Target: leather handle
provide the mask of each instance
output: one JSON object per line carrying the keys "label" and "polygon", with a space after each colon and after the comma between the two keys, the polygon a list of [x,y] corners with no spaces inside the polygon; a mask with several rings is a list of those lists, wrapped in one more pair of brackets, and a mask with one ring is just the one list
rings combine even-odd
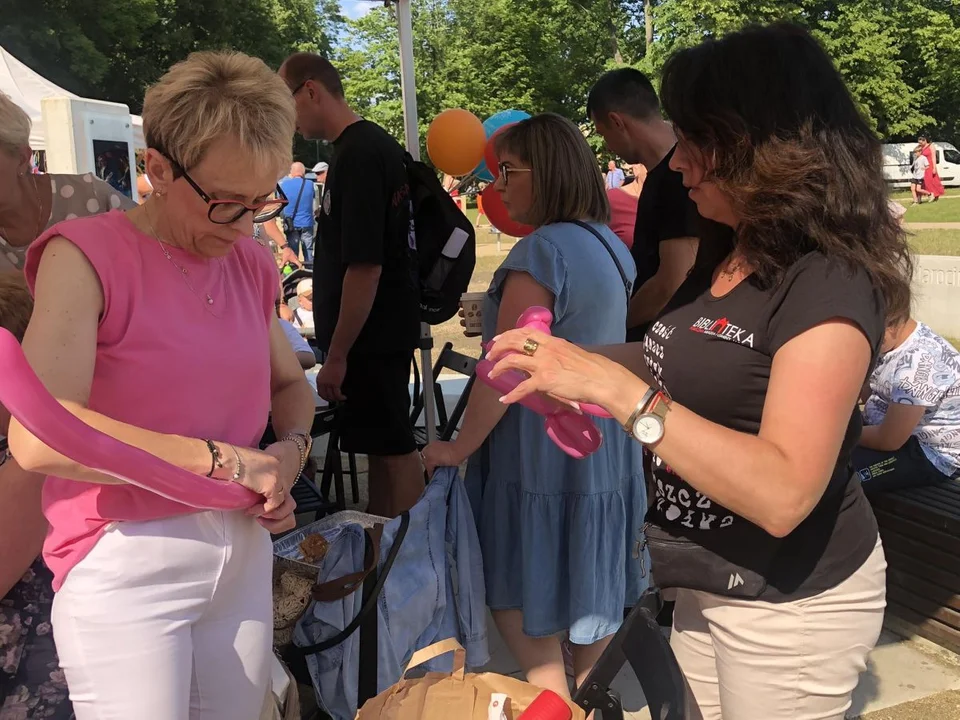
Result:
{"label": "leather handle", "polygon": [[364,581],[379,565],[381,541],[384,527],[381,523],[371,528],[365,528],[364,531],[370,541],[366,546],[373,550],[365,555],[365,560],[363,569],[323,583],[315,585],[312,591],[312,596],[315,601],[322,602],[331,602],[343,599],[360,589]]}

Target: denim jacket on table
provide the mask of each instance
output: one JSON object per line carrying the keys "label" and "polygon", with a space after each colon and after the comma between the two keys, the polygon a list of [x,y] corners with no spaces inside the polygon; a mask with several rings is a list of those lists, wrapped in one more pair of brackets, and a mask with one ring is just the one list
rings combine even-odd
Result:
{"label": "denim jacket on table", "polygon": [[[478,668],[489,661],[486,630],[486,607],[481,554],[472,512],[462,481],[455,468],[440,468],[411,512],[409,528],[383,588],[378,607],[378,693],[397,682],[414,651],[450,637],[456,637],[467,650],[467,665]],[[359,630],[338,646],[308,658],[307,662],[321,707],[336,720],[354,720],[357,710],[360,635]],[[337,634],[353,620],[362,606],[361,590],[342,600],[329,603],[312,603],[295,628],[294,643],[302,646],[320,642]],[[363,568],[365,543],[362,527],[349,523],[326,535],[331,545],[319,569],[319,584]],[[399,519],[385,525],[381,546],[381,564],[388,554],[399,526]],[[452,659],[446,655],[431,662],[426,669],[450,672]]]}

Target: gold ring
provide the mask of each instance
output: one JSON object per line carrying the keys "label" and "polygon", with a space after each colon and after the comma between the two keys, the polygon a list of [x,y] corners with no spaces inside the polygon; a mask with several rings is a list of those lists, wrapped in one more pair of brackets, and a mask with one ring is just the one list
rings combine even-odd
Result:
{"label": "gold ring", "polygon": [[535,340],[531,338],[527,338],[524,343],[522,347],[522,352],[526,355],[532,357],[535,353],[539,347],[539,343]]}

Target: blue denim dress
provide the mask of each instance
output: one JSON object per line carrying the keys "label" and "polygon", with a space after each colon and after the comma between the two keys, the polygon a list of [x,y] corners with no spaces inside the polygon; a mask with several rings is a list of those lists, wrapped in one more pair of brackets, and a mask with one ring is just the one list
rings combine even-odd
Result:
{"label": "blue denim dress", "polygon": [[[646,501],[641,446],[627,436],[615,420],[595,419],[605,439],[599,451],[580,461],[567,456],[547,436],[541,416],[519,405],[511,406],[468,466],[466,484],[475,513],[483,557],[487,604],[493,610],[522,609],[524,634],[535,638],[568,631],[572,643],[590,644],[616,632],[622,622],[624,608],[633,605],[648,584],[646,558],[641,544]],[[595,236],[577,225],[564,223],[542,227],[516,244],[495,274],[483,305],[484,341],[493,338],[504,284],[509,271],[526,272],[555,296],[553,334],[581,345],[617,344],[625,341],[626,303],[624,284],[610,254]],[[596,224],[632,283],[637,271],[628,249],[608,227]]]}

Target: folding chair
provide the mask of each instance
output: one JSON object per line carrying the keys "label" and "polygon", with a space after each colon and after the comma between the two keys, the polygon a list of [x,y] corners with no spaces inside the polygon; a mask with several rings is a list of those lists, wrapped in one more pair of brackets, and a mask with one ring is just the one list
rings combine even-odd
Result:
{"label": "folding chair", "polygon": [[624,720],[624,712],[619,694],[609,687],[625,663],[629,663],[642,688],[652,720],[684,720],[686,716],[686,682],[676,659],[656,620],[662,603],[658,590],[651,589],[643,594],[607,647],[573,699],[588,715],[595,710],[603,720]]}
{"label": "folding chair", "polygon": [[[475,371],[478,359],[454,351],[452,343],[447,341],[441,349],[433,369],[434,394],[437,411],[437,439],[446,441],[451,439],[457,428],[466,406],[475,380]],[[439,378],[445,368],[469,377],[467,383],[452,411],[448,415]],[[411,412],[411,421],[414,425],[414,433],[418,448],[421,449],[427,445],[427,436],[426,427],[415,425],[424,409],[425,394],[420,391],[421,379],[416,361],[414,361],[414,401]]]}

